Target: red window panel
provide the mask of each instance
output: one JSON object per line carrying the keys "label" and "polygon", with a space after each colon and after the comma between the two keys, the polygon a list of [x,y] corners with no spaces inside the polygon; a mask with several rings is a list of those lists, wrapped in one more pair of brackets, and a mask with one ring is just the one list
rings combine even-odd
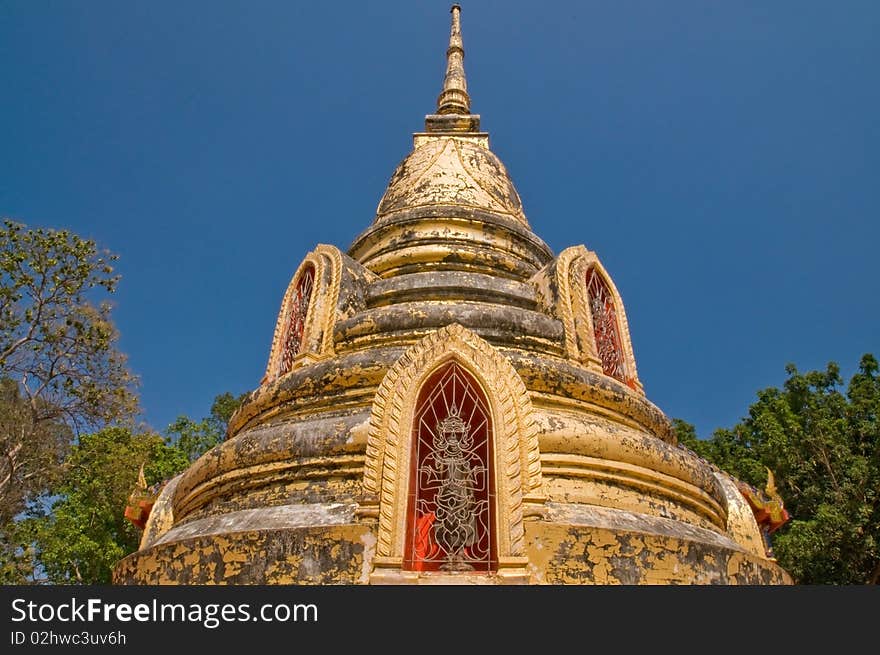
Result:
{"label": "red window panel", "polygon": [[283,375],[291,369],[294,358],[301,351],[304,328],[313,287],[315,274],[314,267],[310,265],[303,269],[295,288],[293,296],[290,300],[287,322],[284,335],[279,375]]}
{"label": "red window panel", "polygon": [[607,284],[601,275],[593,266],[586,273],[586,287],[593,325],[597,352],[605,374],[621,381],[632,387],[633,383],[628,375],[623,348],[618,326],[617,314],[613,296]]}
{"label": "red window panel", "polygon": [[471,375],[456,362],[449,362],[428,378],[418,394],[414,422],[404,568],[417,571],[482,572],[497,570],[495,527],[495,476],[492,463],[492,422],[488,402],[481,388]]}

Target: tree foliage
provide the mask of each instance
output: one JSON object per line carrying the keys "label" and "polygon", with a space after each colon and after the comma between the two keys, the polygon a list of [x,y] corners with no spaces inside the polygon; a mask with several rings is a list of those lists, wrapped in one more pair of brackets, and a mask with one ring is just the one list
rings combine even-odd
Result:
{"label": "tree foliage", "polygon": [[68,419],[75,427],[94,427],[129,415],[137,408],[132,388],[134,380],[126,365],[126,357],[116,349],[117,333],[110,319],[110,305],[105,301],[96,304],[91,296],[97,291],[113,294],[119,279],[111,264],[118,256],[99,251],[95,243],[65,230],[26,229],[23,225],[6,220],[0,235],[0,364],[4,376],[17,380],[38,421],[44,417]]}
{"label": "tree foliage", "polygon": [[227,392],[215,397],[209,416],[197,422],[185,416],[180,416],[167,428],[166,433],[179,451],[185,455],[189,462],[193,462],[203,453],[223,441],[231,416],[240,405],[246,394],[236,397]]}
{"label": "tree foliage", "polygon": [[136,381],[117,345],[118,338],[106,297],[115,292],[119,277],[112,268],[117,256],[99,249],[94,242],[65,230],[34,229],[6,220],[0,230],[0,583],[50,582],[55,583],[107,583],[115,561],[137,548],[141,533],[124,518],[124,510],[142,464],[149,484],[171,478],[224,438],[230,417],[242,400],[227,393],[216,397],[209,416],[198,422],[182,416],[163,435],[133,428],[133,420],[137,413]]}
{"label": "tree foliage", "polygon": [[[7,563],[8,576],[22,581],[22,574],[36,582],[101,584],[110,582],[113,567],[118,560],[137,549],[141,534],[123,515],[130,494],[136,485],[139,469],[143,464],[147,484],[153,484],[169,480],[189,466],[192,461],[222,440],[231,414],[241,401],[227,393],[216,397],[209,416],[198,423],[182,416],[171,426],[165,436],[150,431],[138,432],[129,427],[110,427],[82,436],[71,449],[64,466],[64,474],[52,491],[54,501],[49,508],[35,512],[17,526],[19,551],[15,561]],[[173,431],[183,425],[183,432]],[[4,573],[0,567],[0,581]]]}
{"label": "tree foliage", "polygon": [[117,349],[117,333],[110,319],[110,304],[100,298],[115,291],[118,280],[111,267],[117,256],[99,251],[95,243],[64,230],[30,229],[6,219],[0,231],[0,427],[0,523],[5,524],[50,485],[74,433],[131,418],[136,412],[135,378],[128,369],[125,356]]}
{"label": "tree foliage", "polygon": [[781,565],[801,584],[844,584],[877,583],[880,578],[880,379],[877,359],[868,353],[862,357],[859,368],[844,388],[838,364],[830,362],[825,370],[800,373],[792,364],[787,367],[788,378],[782,388],[770,388],[760,391],[746,418],[730,429],[718,429],[709,440],[697,440],[692,426],[683,421],[676,422],[680,442],[733,475],[760,488],[766,484],[766,466],[775,473],[777,488],[793,518],[774,535],[774,551]]}
{"label": "tree foliage", "polygon": [[133,434],[131,428],[111,427],[81,437],[68,457],[63,478],[54,491],[58,497],[47,514],[32,520],[37,558],[48,580],[55,583],[108,583],[110,570],[116,561],[137,547],[139,537],[138,530],[125,519],[123,513],[129,495],[136,483],[140,465],[162,456],[164,442],[160,436],[152,433]]}
{"label": "tree foliage", "polygon": [[0,470],[0,526],[6,525],[33,499],[57,482],[61,466],[69,450],[73,433],[67,424],[58,419],[36,419],[28,401],[22,398],[19,385],[12,379],[0,379],[0,450],[3,454]]}

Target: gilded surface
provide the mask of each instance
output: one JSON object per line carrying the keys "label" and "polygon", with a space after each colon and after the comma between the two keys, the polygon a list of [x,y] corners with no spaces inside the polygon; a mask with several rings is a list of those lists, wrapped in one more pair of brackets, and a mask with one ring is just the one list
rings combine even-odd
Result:
{"label": "gilded surface", "polygon": [[770,585],[791,584],[791,577],[773,562],[740,549],[736,544],[723,536],[697,528],[682,530],[677,522],[662,518],[650,519],[637,514],[599,508],[550,504],[551,523],[527,523],[527,550],[534,580],[540,584],[682,585],[701,584]]}
{"label": "gilded surface", "polygon": [[581,245],[567,248],[557,257],[556,276],[556,286],[558,290],[558,307],[557,314],[562,321],[566,332],[566,347],[569,358],[584,362],[593,370],[602,373],[602,366],[598,355],[592,316],[589,307],[586,286],[586,274],[591,266],[601,275],[613,298],[616,312],[617,327],[621,341],[627,374],[639,392],[643,394],[643,389],[638,377],[629,328],[623,301],[615,285],[595,253]]}
{"label": "gilded surface", "polygon": [[282,358],[283,338],[292,308],[292,301],[300,276],[309,265],[315,268],[315,279],[309,302],[301,343],[301,349],[296,355],[291,370],[310,358],[330,356],[333,351],[333,328],[336,319],[339,294],[342,259],[341,253],[335,246],[319,244],[316,250],[307,255],[293,276],[284,295],[275,329],[263,383],[270,381],[278,377]]}
{"label": "gilded surface", "polygon": [[151,545],[174,525],[173,503],[173,497],[181,476],[179,475],[169,481],[163,488],[154,505],[143,531],[139,547],[143,549]]}
{"label": "gilded surface", "polygon": [[467,92],[467,86],[463,63],[464,53],[460,21],[460,9],[459,5],[453,5],[451,10],[452,16],[449,45],[447,49],[447,67],[442,91],[438,99],[437,114],[461,114],[465,115],[470,113],[470,99]]}
{"label": "gilded surface", "polygon": [[403,558],[407,495],[412,441],[410,433],[416,398],[422,383],[438,367],[452,358],[466,368],[483,388],[492,411],[495,464],[497,475],[496,519],[498,526],[498,547],[501,558],[522,555],[523,503],[527,497],[537,495],[541,487],[540,459],[537,442],[537,432],[528,395],[522,382],[507,360],[500,356],[488,343],[461,326],[453,324],[429,336],[405,353],[389,371],[376,394],[371,418],[364,470],[364,488],[368,498],[375,497],[379,506],[378,555],[388,558]]}
{"label": "gilded surface", "polygon": [[373,537],[366,526],[346,524],[342,525],[318,525],[310,527],[272,527],[268,529],[236,531],[193,537],[170,543],[156,545],[123,559],[114,570],[114,584],[357,584],[367,582],[364,564],[365,558],[372,558]]}
{"label": "gilded surface", "polygon": [[[622,298],[594,252],[577,245],[556,256],[529,228],[519,197],[502,163],[488,149],[488,135],[479,131],[479,115],[439,112],[426,117],[426,132],[415,135],[415,149],[395,171],[373,221],[345,254],[332,246],[319,245],[296,271],[283,301],[265,377],[230,420],[227,438],[164,488],[147,522],[140,549],[116,565],[114,582],[130,584],[791,584],[791,578],[766,555],[755,519],[735,481],[689,451],[677,447],[672,423],[645,395],[637,379],[633,388],[601,372],[586,294],[585,275],[590,265],[600,272],[614,300],[627,371],[635,378],[636,366]],[[435,369],[454,358],[479,383],[491,408],[497,489],[498,571],[491,574],[431,574],[402,570],[414,407],[420,386]],[[316,277],[303,334],[303,348],[290,371],[279,377],[280,343],[296,279],[307,264],[315,266]],[[449,82],[442,109],[463,112],[463,52],[454,14]]]}
{"label": "gilded surface", "polygon": [[489,137],[488,133],[464,133],[452,135],[446,134],[426,133],[415,133],[413,136],[413,147],[416,149],[425,144],[431,142],[452,138],[462,141],[467,141],[485,149],[489,149]]}
{"label": "gilded surface", "polygon": [[437,205],[451,205],[481,209],[509,216],[527,224],[519,196],[500,160],[490,151],[471,142],[454,138],[444,138],[428,142],[415,149],[397,168],[377,209],[377,220],[397,210]]}
{"label": "gilded surface", "polygon": [[727,519],[726,529],[732,538],[746,550],[756,556],[764,557],[766,553],[763,539],[754,515],[746,500],[738,490],[735,482],[727,474],[716,470],[715,475],[719,482],[723,491],[727,508]]}

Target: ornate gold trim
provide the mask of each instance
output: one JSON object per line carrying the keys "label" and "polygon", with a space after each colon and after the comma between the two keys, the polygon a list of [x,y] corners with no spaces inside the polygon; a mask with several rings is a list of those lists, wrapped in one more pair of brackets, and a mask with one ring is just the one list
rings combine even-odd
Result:
{"label": "ornate gold trim", "polygon": [[565,350],[568,358],[587,363],[590,369],[595,370],[597,364],[601,373],[601,366],[592,341],[585,342],[586,352],[583,352],[578,343],[573,305],[572,280],[572,265],[585,255],[587,251],[583,245],[568,247],[560,253],[557,259],[555,272],[556,276],[558,318],[562,321],[565,335]]}
{"label": "ornate gold trim", "polygon": [[292,277],[283,298],[273,338],[266,370],[261,385],[271,381],[279,377],[284,331],[290,314],[290,304],[300,277],[308,265],[315,269],[315,279],[308,307],[300,351],[295,357],[291,370],[300,365],[330,356],[334,353],[333,334],[341,282],[342,260],[341,252],[333,245],[319,244],[314,251],[308,253]]}
{"label": "ornate gold trim", "polygon": [[748,552],[758,557],[767,558],[764,542],[761,532],[751,508],[731,477],[727,473],[717,470],[713,472],[724,494],[727,515],[726,530],[728,534]]}
{"label": "ornate gold trim", "polygon": [[582,245],[566,248],[557,258],[556,275],[556,282],[558,293],[558,315],[563,324],[565,335],[566,354],[571,358],[584,363],[592,370],[602,373],[602,366],[597,353],[592,318],[587,297],[585,280],[587,271],[590,267],[594,267],[604,280],[614,299],[619,332],[621,339],[628,376],[640,393],[644,395],[643,386],[639,380],[624,303],[612,279],[608,274],[595,252],[588,250]]}
{"label": "ornate gold trim", "polygon": [[540,452],[538,446],[538,429],[528,393],[522,380],[507,359],[476,334],[458,324],[452,324],[428,335],[404,353],[389,370],[376,393],[371,415],[364,470],[365,502],[360,515],[371,515],[370,505],[379,507],[377,556],[392,568],[399,568],[404,554],[406,503],[412,442],[411,431],[417,395],[424,381],[440,366],[453,359],[465,368],[481,386],[489,402],[492,415],[497,488],[496,493],[496,514],[499,559],[507,560],[524,556],[524,531],[523,526],[524,502],[538,504],[542,484]]}
{"label": "ornate gold trim", "polygon": [[177,487],[184,475],[178,474],[164,486],[151,511],[144,528],[138,550],[143,550],[154,544],[157,540],[174,526],[175,519],[173,503]]}
{"label": "ornate gold trim", "polygon": [[474,141],[444,135],[440,138],[423,141],[398,165],[377,207],[375,223],[380,223],[389,215],[403,210],[426,206],[447,205],[473,208],[507,216],[528,227],[521,200],[504,165],[491,151]]}
{"label": "ornate gold trim", "polygon": [[320,295],[319,302],[315,318],[315,326],[320,332],[319,356],[323,358],[334,354],[333,329],[336,321],[343,265],[341,252],[335,246],[319,243],[314,252],[326,259],[329,265],[328,269],[329,279],[325,280],[326,288],[316,290]]}
{"label": "ornate gold trim", "polygon": [[[722,498],[684,479],[634,463],[572,453],[543,452],[542,457],[543,470],[548,482],[548,498],[555,501],[560,500],[553,492],[563,488],[566,501],[623,509],[670,518],[717,531],[726,529],[728,516]],[[612,488],[617,493],[609,494],[606,488]]]}

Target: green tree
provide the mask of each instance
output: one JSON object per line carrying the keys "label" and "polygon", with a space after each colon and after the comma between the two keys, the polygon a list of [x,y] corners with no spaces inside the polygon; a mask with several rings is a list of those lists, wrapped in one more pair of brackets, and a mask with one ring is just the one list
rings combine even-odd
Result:
{"label": "green tree", "polygon": [[62,418],[76,427],[90,428],[133,415],[137,408],[133,387],[135,380],[127,368],[125,356],[116,349],[117,333],[110,319],[110,304],[104,300],[95,304],[96,292],[113,294],[119,280],[111,264],[118,256],[98,250],[95,243],[65,230],[26,229],[23,225],[6,220],[0,233],[0,365],[3,377],[15,380],[29,404],[36,420]]}
{"label": "green tree", "polygon": [[110,582],[113,567],[118,560],[137,549],[142,533],[124,518],[124,509],[133,490],[142,464],[148,485],[168,480],[187,468],[192,461],[222,440],[230,417],[241,401],[226,393],[215,397],[210,416],[197,423],[185,417],[178,418],[164,437],[152,432],[134,432],[131,428],[110,427],[91,434],[82,435],[65,461],[63,478],[52,490],[55,500],[48,511],[37,512],[30,518],[20,522],[20,543],[32,544],[29,550],[20,549],[17,568],[12,567],[9,576],[21,576],[21,572],[41,571],[45,582],[98,584]]}
{"label": "green tree", "polygon": [[33,229],[5,219],[0,230],[0,572],[19,571],[29,548],[22,526],[16,525],[16,517],[59,482],[65,457],[78,431],[95,430],[109,424],[131,420],[137,411],[136,381],[117,346],[117,333],[110,319],[110,306],[104,298],[115,291],[118,280],[111,267],[117,256],[99,250],[95,243],[65,230]]}
{"label": "green tree", "polygon": [[681,443],[746,482],[762,488],[766,483],[766,466],[774,472],[779,492],[793,518],[774,535],[774,551],[781,565],[803,584],[842,584],[877,583],[880,578],[880,381],[877,358],[870,354],[863,355],[858,369],[844,389],[838,365],[830,362],[824,371],[799,372],[792,364],[787,367],[788,378],[782,389],[770,388],[760,391],[746,418],[731,429],[718,429],[708,441],[696,440],[692,427],[682,420],[675,423]]}
{"label": "green tree", "polygon": [[212,404],[208,419],[221,435],[221,437],[225,436],[231,417],[238,409],[248,394],[244,393],[236,396],[228,392],[217,395]]}
{"label": "green tree", "polygon": [[226,435],[229,421],[233,413],[238,409],[247,394],[242,394],[237,397],[228,392],[215,396],[210,412],[210,415],[197,422],[185,416],[181,416],[168,426],[166,433],[176,448],[185,455],[188,461],[192,462],[209,449],[222,442]]}
{"label": "green tree", "polygon": [[30,497],[43,491],[49,469],[58,462],[59,446],[68,442],[71,431],[98,427],[133,416],[137,409],[134,377],[127,369],[125,356],[116,348],[117,333],[110,319],[110,305],[106,302],[94,303],[92,297],[114,292],[118,281],[110,264],[117,256],[99,251],[94,242],[65,231],[32,229],[5,219],[0,235],[0,377],[3,387],[3,432],[0,441],[0,515],[5,521],[22,509]]}
{"label": "green tree", "polygon": [[49,418],[36,418],[29,402],[22,397],[19,385],[11,378],[0,379],[0,450],[4,455],[0,468],[0,486],[3,490],[0,506],[0,526],[7,526],[32,498],[52,486],[57,480],[61,465],[69,449],[74,434],[69,426],[61,420]]}
{"label": "green tree", "polygon": [[94,433],[82,435],[67,459],[63,478],[55,490],[57,498],[46,514],[23,521],[33,536],[36,547],[34,556],[43,570],[48,583],[109,583],[113,564],[137,547],[140,537],[139,531],[122,516],[129,496],[135,486],[141,464],[146,462],[145,473],[149,484],[175,473],[174,458],[161,436],[150,432],[135,434],[130,428],[110,427]]}

